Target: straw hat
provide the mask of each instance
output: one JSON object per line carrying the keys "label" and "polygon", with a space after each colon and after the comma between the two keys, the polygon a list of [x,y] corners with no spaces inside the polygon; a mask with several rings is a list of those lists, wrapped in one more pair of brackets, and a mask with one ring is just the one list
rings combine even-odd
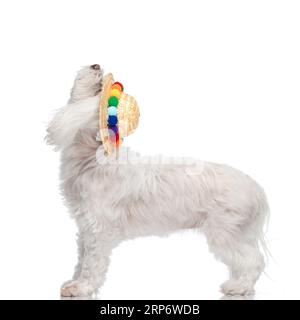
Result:
{"label": "straw hat", "polygon": [[122,138],[126,137],[132,133],[137,128],[140,114],[136,100],[131,96],[123,92],[123,86],[120,82],[115,82],[111,73],[104,75],[99,105],[99,127],[101,140],[106,154],[112,154],[118,151],[118,149],[122,142]]}

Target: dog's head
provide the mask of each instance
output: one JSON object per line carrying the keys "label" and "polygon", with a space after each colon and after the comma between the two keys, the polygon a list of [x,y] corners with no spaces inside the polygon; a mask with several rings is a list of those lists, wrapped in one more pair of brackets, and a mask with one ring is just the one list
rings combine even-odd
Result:
{"label": "dog's head", "polygon": [[46,140],[48,144],[55,146],[55,150],[59,150],[65,148],[73,142],[79,131],[88,130],[94,133],[98,131],[98,115],[99,93],[101,92],[103,75],[103,71],[98,64],[95,64],[90,66],[82,68],[78,73],[74,81],[70,99],[67,105],[58,110],[48,125]]}
{"label": "dog's head", "polygon": [[74,103],[89,97],[97,95],[100,92],[102,83],[103,74],[103,70],[98,63],[94,65],[83,67],[78,73],[75,79],[73,87],[71,91],[71,95],[69,103]]}

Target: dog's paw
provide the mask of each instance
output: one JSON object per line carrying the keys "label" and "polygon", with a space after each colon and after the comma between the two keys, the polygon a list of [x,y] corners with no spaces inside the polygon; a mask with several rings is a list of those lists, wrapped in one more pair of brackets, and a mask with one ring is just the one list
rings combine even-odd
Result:
{"label": "dog's paw", "polygon": [[62,297],[82,297],[91,295],[94,291],[93,287],[87,282],[83,281],[75,280],[71,280],[66,282],[62,285],[60,292]]}
{"label": "dog's paw", "polygon": [[221,292],[226,295],[252,295],[254,294],[253,284],[251,284],[247,281],[243,279],[230,279],[221,285]]}

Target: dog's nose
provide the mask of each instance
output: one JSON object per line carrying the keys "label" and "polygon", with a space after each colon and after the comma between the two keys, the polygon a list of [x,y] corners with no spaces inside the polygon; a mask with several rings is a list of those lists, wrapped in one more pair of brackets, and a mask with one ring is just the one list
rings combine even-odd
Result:
{"label": "dog's nose", "polygon": [[100,65],[98,64],[94,64],[90,66],[91,69],[96,70],[100,70]]}

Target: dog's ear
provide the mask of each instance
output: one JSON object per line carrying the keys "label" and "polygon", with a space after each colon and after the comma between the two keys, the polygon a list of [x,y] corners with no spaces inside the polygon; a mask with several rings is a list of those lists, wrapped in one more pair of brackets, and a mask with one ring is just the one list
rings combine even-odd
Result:
{"label": "dog's ear", "polygon": [[47,129],[47,134],[45,138],[47,144],[54,146],[56,150],[60,150],[68,146],[73,142],[76,135],[80,129],[85,128],[91,128],[91,125],[93,125],[92,119],[95,119],[97,124],[98,114],[98,109],[99,97],[92,97],[80,101],[76,103],[69,104],[58,110],[52,119],[49,123]]}
{"label": "dog's ear", "polygon": [[59,151],[61,149],[61,145],[59,140],[59,123],[60,111],[58,111],[53,117],[51,121],[48,122],[46,133],[47,131],[47,133],[44,139],[47,144],[53,146],[55,151]]}
{"label": "dog's ear", "polygon": [[54,150],[57,151],[61,150],[65,145],[67,145],[70,140],[70,132],[74,126],[72,126],[72,108],[76,114],[75,104],[68,104],[60,109],[56,111],[56,112],[50,121],[47,127],[47,132],[45,140],[48,145],[54,146]]}

